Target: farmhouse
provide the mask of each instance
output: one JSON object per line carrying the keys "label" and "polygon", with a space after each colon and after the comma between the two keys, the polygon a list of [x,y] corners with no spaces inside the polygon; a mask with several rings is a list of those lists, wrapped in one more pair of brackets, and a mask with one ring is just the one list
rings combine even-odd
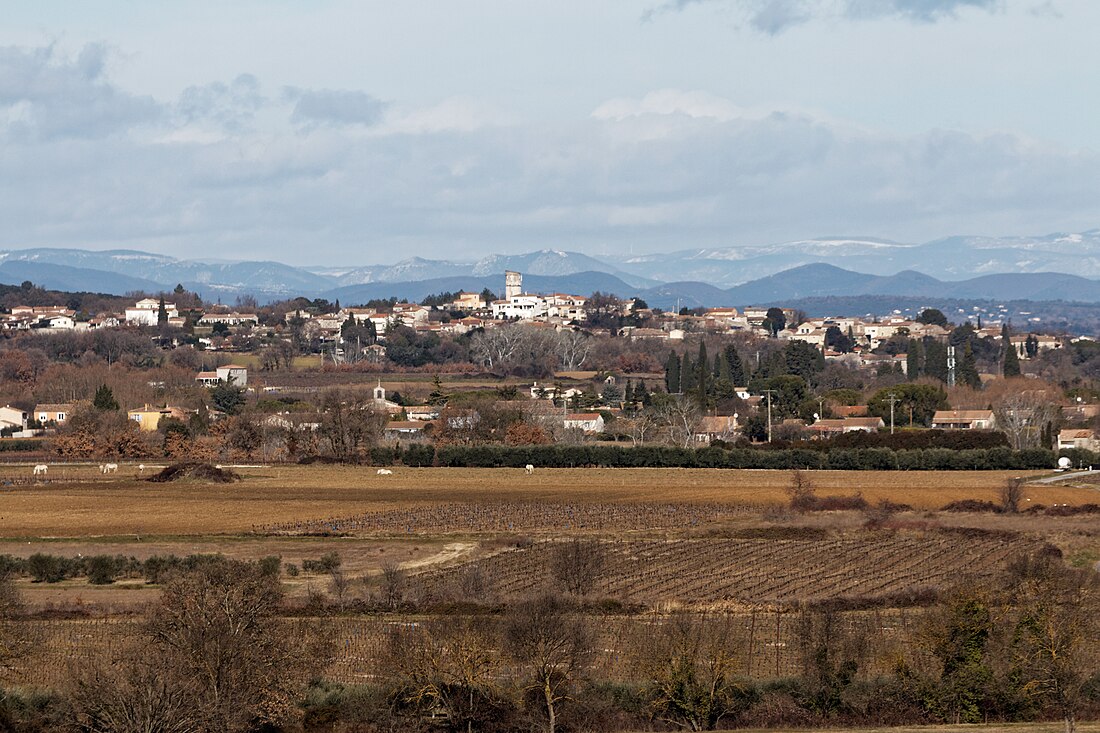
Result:
{"label": "farmhouse", "polygon": [[992,410],[950,410],[946,411],[936,411],[933,416],[931,428],[935,429],[952,430],[990,430],[995,429],[995,418]]}
{"label": "farmhouse", "polygon": [[253,313],[221,312],[207,313],[200,318],[197,325],[202,326],[212,326],[216,324],[222,324],[229,326],[254,325],[258,323],[258,316]]}

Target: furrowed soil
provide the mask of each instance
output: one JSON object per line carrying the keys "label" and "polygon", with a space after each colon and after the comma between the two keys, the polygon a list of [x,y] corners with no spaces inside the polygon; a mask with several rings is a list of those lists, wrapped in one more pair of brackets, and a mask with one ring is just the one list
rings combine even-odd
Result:
{"label": "furrowed soil", "polygon": [[[195,480],[156,485],[140,479],[138,467],[124,463],[115,474],[103,477],[93,465],[51,464],[47,480],[35,481],[30,466],[0,465],[0,538],[39,538],[237,535],[270,531],[278,525],[290,530],[300,523],[456,505],[537,504],[627,506],[711,506],[730,516],[784,505],[790,471],[691,469],[537,469],[529,476],[519,469],[394,468],[391,476],[377,476],[374,468],[319,465],[293,466],[232,467],[244,480],[224,486]],[[881,500],[907,504],[918,510],[934,510],[960,498],[995,502],[1006,478],[1023,475],[1019,472],[876,472],[806,471],[820,496],[861,494],[872,505]],[[1028,487],[1025,499],[1046,505],[1100,502],[1100,490],[1049,485]],[[429,525],[412,530],[395,516],[392,526],[366,528],[396,535],[434,529]],[[441,532],[460,531],[441,522]],[[156,470],[146,464],[145,477]]]}

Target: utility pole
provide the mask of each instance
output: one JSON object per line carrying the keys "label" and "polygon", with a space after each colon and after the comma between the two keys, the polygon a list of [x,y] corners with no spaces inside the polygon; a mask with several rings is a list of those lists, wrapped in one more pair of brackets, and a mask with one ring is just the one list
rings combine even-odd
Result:
{"label": "utility pole", "polygon": [[887,397],[890,403],[890,434],[894,435],[895,419],[895,404],[900,400],[896,394],[897,393],[890,392]]}
{"label": "utility pole", "polygon": [[767,401],[767,441],[768,443],[772,442],[772,394],[776,391],[771,389],[763,390],[766,395]]}
{"label": "utility pole", "polygon": [[955,347],[949,345],[947,348],[947,354],[948,380],[947,384],[949,388],[955,386],[956,372],[956,368]]}

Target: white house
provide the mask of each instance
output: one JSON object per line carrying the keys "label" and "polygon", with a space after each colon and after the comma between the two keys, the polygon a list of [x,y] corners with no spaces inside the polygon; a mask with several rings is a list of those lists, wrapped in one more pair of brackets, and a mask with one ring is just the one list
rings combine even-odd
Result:
{"label": "white house", "polygon": [[605,425],[602,414],[598,413],[568,413],[564,419],[564,427],[567,429],[580,429],[586,433],[603,433]]}
{"label": "white house", "polygon": [[15,428],[19,430],[25,429],[30,415],[27,411],[7,405],[0,407],[0,429]]}
{"label": "white house", "polygon": [[216,373],[220,381],[227,383],[231,382],[234,386],[243,387],[247,385],[248,373],[247,367],[239,365],[230,364],[216,368]]}
{"label": "white house", "polygon": [[[160,300],[151,298],[147,298],[137,302],[134,307],[125,309],[125,319],[127,323],[133,325],[156,326],[158,322]],[[179,312],[174,303],[165,303],[165,307],[169,319],[179,318]]]}

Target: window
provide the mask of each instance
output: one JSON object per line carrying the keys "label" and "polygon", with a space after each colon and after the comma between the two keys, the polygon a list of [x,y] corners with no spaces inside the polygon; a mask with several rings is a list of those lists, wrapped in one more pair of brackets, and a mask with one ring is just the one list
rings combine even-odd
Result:
{"label": "window", "polygon": [[43,412],[44,413],[40,413],[39,417],[39,421],[42,422],[47,422],[48,420],[48,414]]}
{"label": "window", "polygon": [[58,412],[57,415],[57,421],[63,421],[66,419],[66,415],[62,412]]}

